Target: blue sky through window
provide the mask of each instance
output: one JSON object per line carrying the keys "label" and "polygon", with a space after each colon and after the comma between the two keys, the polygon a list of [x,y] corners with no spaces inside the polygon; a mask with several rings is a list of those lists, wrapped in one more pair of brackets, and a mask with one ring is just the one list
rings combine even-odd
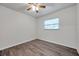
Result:
{"label": "blue sky through window", "polygon": [[44,22],[44,29],[59,29],[59,18],[52,18],[54,19],[46,20]]}

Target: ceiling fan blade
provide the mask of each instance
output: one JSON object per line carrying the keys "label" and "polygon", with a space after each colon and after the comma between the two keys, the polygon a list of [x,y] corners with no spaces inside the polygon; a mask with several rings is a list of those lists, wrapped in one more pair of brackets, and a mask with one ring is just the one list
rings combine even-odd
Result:
{"label": "ceiling fan blade", "polygon": [[40,5],[42,6],[38,6],[41,8],[46,8],[46,6]]}
{"label": "ceiling fan blade", "polygon": [[29,10],[31,10],[31,8],[26,9]]}

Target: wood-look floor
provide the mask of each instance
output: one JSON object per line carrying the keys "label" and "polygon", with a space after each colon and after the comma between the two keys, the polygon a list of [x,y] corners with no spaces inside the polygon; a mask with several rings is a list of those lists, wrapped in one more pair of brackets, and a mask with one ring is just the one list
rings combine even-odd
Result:
{"label": "wood-look floor", "polygon": [[78,54],[76,50],[77,49],[74,49],[67,47],[56,44],[47,42],[46,41],[38,40],[39,39],[31,41],[30,42],[21,44],[7,49],[0,51],[0,55],[3,56],[78,56]]}

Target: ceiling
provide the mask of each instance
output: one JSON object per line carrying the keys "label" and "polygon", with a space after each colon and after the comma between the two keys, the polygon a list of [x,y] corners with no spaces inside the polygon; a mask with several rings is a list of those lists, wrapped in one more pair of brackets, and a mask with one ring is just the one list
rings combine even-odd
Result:
{"label": "ceiling", "polygon": [[49,14],[62,9],[65,8],[75,5],[77,4],[73,3],[44,3],[46,6],[46,8],[41,10],[37,13],[33,11],[28,11],[26,10],[27,6],[27,4],[23,3],[0,3],[0,5],[4,6],[5,7],[9,8],[13,10],[15,10],[19,12],[23,12],[22,13],[30,15],[36,18],[47,15],[48,14]]}

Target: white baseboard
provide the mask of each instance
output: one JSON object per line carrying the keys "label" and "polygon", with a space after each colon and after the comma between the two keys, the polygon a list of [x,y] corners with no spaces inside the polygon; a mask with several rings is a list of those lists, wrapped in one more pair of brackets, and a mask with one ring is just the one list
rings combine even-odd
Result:
{"label": "white baseboard", "polygon": [[15,46],[21,44],[32,41],[32,40],[36,40],[34,39],[29,39],[31,40],[26,41],[28,40],[20,42],[19,42],[16,44],[9,45],[4,47],[0,48],[0,50],[2,50]]}
{"label": "white baseboard", "polygon": [[[43,40],[51,43],[53,43],[64,46],[75,49],[77,48],[70,46],[60,43],[53,41],[47,40]],[[42,40],[41,38],[40,40]]]}

